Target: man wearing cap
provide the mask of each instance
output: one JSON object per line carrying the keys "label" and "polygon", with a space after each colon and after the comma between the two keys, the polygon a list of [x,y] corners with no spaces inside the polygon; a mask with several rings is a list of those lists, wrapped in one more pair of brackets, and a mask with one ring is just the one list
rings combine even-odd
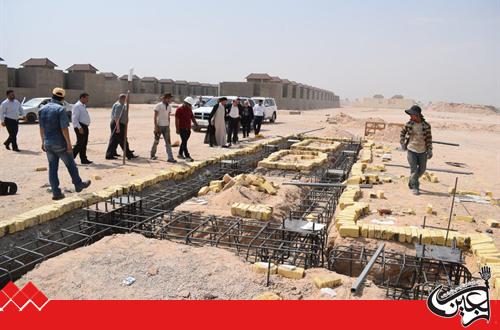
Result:
{"label": "man wearing cap", "polygon": [[137,158],[129,148],[128,140],[124,141],[125,138],[124,133],[127,127],[128,123],[128,111],[127,107],[125,103],[126,99],[126,94],[120,94],[117,102],[115,102],[112,108],[111,117],[111,121],[110,125],[111,133],[110,139],[106,153],[106,159],[111,160],[116,159],[116,150],[119,144],[120,145],[127,158],[129,159]]}
{"label": "man wearing cap", "polygon": [[175,116],[176,133],[180,135],[181,139],[181,145],[180,145],[178,158],[183,159],[189,162],[194,162],[190,155],[187,147],[187,143],[191,134],[191,121],[195,126],[198,126],[197,122],[192,112],[192,108],[196,103],[195,99],[191,97],[186,97],[184,100],[183,105],[177,108]]}
{"label": "man wearing cap", "polygon": [[407,122],[403,128],[400,135],[400,141],[402,149],[407,151],[407,156],[411,172],[409,183],[409,187],[415,195],[419,195],[419,178],[425,173],[426,169],[427,161],[433,157],[432,148],[432,136],[430,124],[426,122],[422,114],[422,110],[419,106],[415,105],[409,109],[404,111],[410,116],[410,121]]}
{"label": "man wearing cap", "polygon": [[79,98],[79,101],[73,106],[72,111],[72,122],[77,139],[76,145],[73,148],[73,155],[75,159],[79,153],[80,156],[81,164],[92,164],[92,161],[88,160],[87,155],[87,148],[89,132],[90,118],[86,105],[89,100],[89,93],[82,93]]}
{"label": "man wearing cap", "polygon": [[0,104],[0,118],[1,126],[6,127],[9,135],[7,139],[4,143],[6,149],[10,150],[10,145],[12,145],[12,150],[18,152],[20,151],[17,144],[18,124],[18,119],[23,117],[23,111],[21,103],[15,98],[14,90],[7,90],[6,93],[7,98]]}
{"label": "man wearing cap", "polygon": [[166,150],[168,157],[168,162],[173,163],[178,162],[174,159],[171,145],[170,132],[170,122],[171,106],[170,104],[172,97],[171,93],[167,93],[162,96],[162,101],[155,106],[154,111],[154,142],[151,151],[151,160],[157,160],[156,154],[161,135],[163,137],[165,142]]}
{"label": "man wearing cap", "polygon": [[78,170],[74,160],[71,142],[69,134],[69,120],[62,102],[65,96],[65,91],[61,88],[55,88],[52,93],[52,98],[39,112],[40,135],[42,140],[42,150],[46,152],[49,165],[49,181],[53,195],[52,200],[59,200],[65,197],[59,187],[58,169],[59,163],[60,158],[67,168],[77,193],[91,185],[91,180],[84,181],[80,178]]}

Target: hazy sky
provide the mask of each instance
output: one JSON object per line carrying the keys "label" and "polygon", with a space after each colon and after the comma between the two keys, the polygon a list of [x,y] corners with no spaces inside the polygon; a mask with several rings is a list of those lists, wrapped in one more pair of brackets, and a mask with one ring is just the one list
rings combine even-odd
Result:
{"label": "hazy sky", "polygon": [[0,0],[0,55],[8,65],[16,67],[29,57],[48,57],[64,69],[75,63],[90,63],[103,71],[112,71],[120,75],[133,66],[137,75],[205,82],[240,81],[250,72],[263,72],[334,91],[342,97],[355,98],[380,93],[388,97],[398,93],[419,100],[439,100],[500,105],[500,0],[452,1],[428,0],[414,1],[252,0],[245,1],[213,0],[155,1],[151,0],[131,1],[121,0],[53,1]]}

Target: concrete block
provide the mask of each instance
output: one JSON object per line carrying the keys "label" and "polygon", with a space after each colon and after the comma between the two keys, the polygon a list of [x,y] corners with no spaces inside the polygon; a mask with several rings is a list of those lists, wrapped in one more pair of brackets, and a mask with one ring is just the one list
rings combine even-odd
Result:
{"label": "concrete block", "polygon": [[347,237],[358,238],[359,236],[359,229],[358,225],[354,225],[344,224],[339,227],[339,233],[341,237]]}
{"label": "concrete block", "polygon": [[330,274],[320,275],[313,278],[313,283],[318,289],[327,288],[333,288],[342,284],[342,280],[340,276],[338,274],[332,273]]}
{"label": "concrete block", "polygon": [[294,279],[300,279],[304,277],[305,272],[304,268],[298,267],[292,265],[288,265],[284,264],[285,265],[278,265],[277,274],[287,278]]}
{"label": "concrete block", "polygon": [[276,274],[278,269],[276,265],[274,263],[270,263],[270,269],[269,267],[269,263],[267,262],[255,262],[252,266],[252,271],[256,273],[265,274],[267,274],[269,270],[270,274]]}
{"label": "concrete block", "polygon": [[199,190],[198,195],[199,196],[203,196],[209,193],[207,192],[210,192],[210,187],[208,186],[204,186],[206,187],[203,187]]}
{"label": "concrete block", "polygon": [[454,218],[455,221],[473,222],[474,222],[474,218],[473,216],[459,215],[455,215]]}

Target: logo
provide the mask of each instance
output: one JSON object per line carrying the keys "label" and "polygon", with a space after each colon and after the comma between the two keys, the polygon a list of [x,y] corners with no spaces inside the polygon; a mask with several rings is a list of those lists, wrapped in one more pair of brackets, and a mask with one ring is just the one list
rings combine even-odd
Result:
{"label": "logo", "polygon": [[4,311],[11,304],[15,305],[21,312],[25,308],[30,304],[34,306],[40,311],[50,300],[46,297],[44,293],[39,290],[32,282],[28,282],[21,290],[12,282],[10,282],[0,290],[0,312]]}
{"label": "logo", "polygon": [[490,318],[489,286],[488,281],[492,275],[489,267],[482,267],[479,274],[486,284],[482,285],[476,281],[471,281],[461,285],[452,290],[447,290],[441,285],[432,291],[428,298],[427,305],[431,312],[439,316],[446,318],[450,318],[456,316],[459,312],[462,324],[465,328],[477,320],[484,319],[489,322]]}

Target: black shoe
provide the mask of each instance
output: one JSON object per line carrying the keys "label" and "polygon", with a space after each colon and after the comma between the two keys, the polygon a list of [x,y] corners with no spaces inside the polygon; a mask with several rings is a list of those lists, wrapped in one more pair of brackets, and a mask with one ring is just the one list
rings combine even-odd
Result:
{"label": "black shoe", "polygon": [[180,159],[185,159],[185,157],[184,156],[179,154],[177,157]]}
{"label": "black shoe", "polygon": [[128,160],[134,159],[140,157],[137,155],[133,155],[133,154],[127,157]]}
{"label": "black shoe", "polygon": [[21,150],[17,148],[13,149],[14,152],[21,152]]}
{"label": "black shoe", "polygon": [[81,161],[81,164],[85,165],[89,164],[93,164],[93,161],[87,160],[83,160],[85,161]]}
{"label": "black shoe", "polygon": [[191,157],[187,157],[184,159],[188,162],[194,162],[194,161]]}
{"label": "black shoe", "polygon": [[9,144],[5,143],[4,144],[4,145],[7,150],[11,150]]}
{"label": "black shoe", "polygon": [[121,157],[121,155],[116,153],[112,155],[115,157]]}
{"label": "black shoe", "polygon": [[150,160],[157,160],[158,159],[157,156],[151,156]]}
{"label": "black shoe", "polygon": [[173,159],[168,159],[167,162],[172,163],[177,163],[177,160]]}
{"label": "black shoe", "polygon": [[77,188],[75,186],[75,191],[78,193],[87,188],[91,185],[91,180],[89,180],[82,182],[82,185]]}
{"label": "black shoe", "polygon": [[114,156],[108,157],[110,156],[106,156],[106,160],[117,160],[118,158]]}
{"label": "black shoe", "polygon": [[57,200],[61,200],[65,198],[65,195],[61,193],[62,194],[54,195],[52,198],[52,200],[57,201]]}

